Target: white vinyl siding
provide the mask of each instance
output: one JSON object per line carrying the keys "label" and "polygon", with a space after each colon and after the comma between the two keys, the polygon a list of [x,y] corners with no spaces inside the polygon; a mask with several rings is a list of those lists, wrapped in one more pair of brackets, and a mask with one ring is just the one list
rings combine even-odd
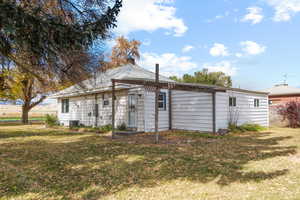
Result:
{"label": "white vinyl siding", "polygon": [[[216,92],[216,128],[217,132],[221,128],[227,128],[230,121],[231,111],[233,110],[238,113],[238,125],[246,123],[252,123],[259,124],[263,126],[269,126],[268,105],[268,95],[232,91],[225,92]],[[212,94],[210,93],[183,91],[172,91],[172,129],[203,131],[208,132],[213,132],[213,115]],[[69,98],[69,113],[61,113],[61,99],[58,100],[58,115],[60,123],[65,125],[69,125],[69,120],[79,120],[81,124],[88,126],[94,126],[96,117],[92,114],[96,102],[98,105],[98,126],[102,126],[107,124],[111,124],[112,117],[111,108],[112,99],[111,92],[107,92],[106,95],[110,105],[103,106],[102,92],[97,95],[97,103],[95,100],[95,95],[91,95],[78,97],[73,97]],[[136,113],[137,131],[155,132],[155,92],[146,91],[142,88],[133,88],[128,91],[116,91],[116,126],[124,123],[128,126],[128,94],[137,94],[137,111]],[[160,90],[166,93],[166,110],[159,110],[159,131],[165,131],[169,129],[169,95],[168,90]],[[236,107],[229,107],[229,97],[236,97]],[[259,99],[259,107],[254,107],[254,99]]]}
{"label": "white vinyl siding", "polygon": [[187,91],[172,91],[172,123],[173,129],[192,130],[198,131],[213,132],[213,117],[212,113],[213,111],[212,100],[212,94],[210,93],[191,92]]}
{"label": "white vinyl siding", "polygon": [[216,95],[216,131],[218,131],[220,129],[226,129],[228,128],[229,106],[229,97],[228,93],[221,92],[217,92]]}
{"label": "white vinyl siding", "polygon": [[[155,130],[155,93],[153,92],[145,91],[144,95],[145,97],[144,101],[145,99],[144,105],[145,105],[144,109],[145,117],[145,132],[154,132]],[[168,90],[161,90],[161,92],[165,92],[166,94],[166,110],[159,110],[159,119],[158,123],[159,131],[165,131],[169,129],[169,111],[168,94]]]}
{"label": "white vinyl siding", "polygon": [[[60,109],[59,109],[58,116],[59,120],[62,125],[68,126],[70,120],[79,120],[80,124],[87,126],[94,126],[96,118],[93,111],[97,102],[98,106],[98,120],[97,125],[101,126],[113,123],[112,122],[112,110],[111,105],[112,97],[111,93],[107,93],[108,99],[110,103],[106,106],[103,106],[102,92],[97,95],[97,101],[96,103],[95,95],[91,95],[78,97],[73,97],[69,98],[69,113],[62,113]],[[116,126],[122,124],[123,122],[127,124],[127,99],[128,101],[127,90],[122,92],[116,92],[116,103],[115,101],[116,109]],[[58,101],[58,109],[61,108],[61,98]]]}
{"label": "white vinyl siding", "polygon": [[[60,124],[64,126],[68,126],[69,125],[70,113],[63,113],[62,110],[62,99],[58,99],[57,104],[57,111],[58,117]],[[69,107],[70,110],[73,108]]]}
{"label": "white vinyl siding", "polygon": [[[217,130],[220,128],[227,128],[229,123],[233,117],[238,124],[241,125],[247,123],[257,124],[268,127],[269,125],[269,117],[268,96],[263,94],[258,94],[241,92],[233,91],[228,91],[225,93],[217,93],[216,103],[217,121]],[[236,97],[236,107],[229,107],[229,97]],[[259,99],[259,107],[255,107],[254,103],[254,99]]]}

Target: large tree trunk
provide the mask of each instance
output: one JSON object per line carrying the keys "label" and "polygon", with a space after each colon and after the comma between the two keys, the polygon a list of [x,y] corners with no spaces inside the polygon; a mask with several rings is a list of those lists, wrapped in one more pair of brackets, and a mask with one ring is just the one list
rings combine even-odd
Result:
{"label": "large tree trunk", "polygon": [[26,105],[23,105],[22,108],[22,123],[25,124],[29,124],[29,115],[30,107]]}
{"label": "large tree trunk", "polygon": [[32,98],[29,99],[31,100],[25,100],[25,101],[22,107],[22,123],[24,124],[28,124],[29,122],[29,111],[36,106],[43,102],[43,100],[47,97],[45,96],[41,96],[39,100],[33,103],[31,102]]}

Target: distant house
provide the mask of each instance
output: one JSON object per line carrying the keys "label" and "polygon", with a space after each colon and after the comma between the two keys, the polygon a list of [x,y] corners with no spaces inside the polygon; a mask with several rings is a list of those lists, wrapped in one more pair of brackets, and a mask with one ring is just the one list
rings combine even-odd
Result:
{"label": "distant house", "polygon": [[269,94],[269,103],[272,107],[272,105],[277,105],[291,101],[299,101],[300,99],[300,88],[292,87],[287,84],[279,84],[269,89],[264,90],[264,92],[268,92]]}
{"label": "distant house", "polygon": [[[54,95],[58,100],[58,117],[61,124],[66,126],[70,125],[70,121],[76,121],[83,125],[90,126],[100,126],[108,124],[112,124],[112,100],[115,99],[115,126],[125,123],[130,128],[140,132],[153,132],[155,128],[155,93],[151,88],[139,83],[146,83],[153,84],[155,77],[154,73],[136,65],[129,64],[122,67],[111,69],[104,72],[100,72],[93,78],[82,83],[83,87],[76,85],[66,89]],[[161,88],[158,101],[159,109],[159,130],[162,131],[173,129],[190,130],[208,132],[215,132],[220,129],[227,128],[229,123],[235,121],[239,124],[248,123],[253,123],[265,126],[269,126],[268,109],[268,93],[231,88],[227,88],[210,85],[177,83],[164,76],[159,76]],[[112,80],[122,80],[115,87],[116,91],[114,99],[112,96]]]}

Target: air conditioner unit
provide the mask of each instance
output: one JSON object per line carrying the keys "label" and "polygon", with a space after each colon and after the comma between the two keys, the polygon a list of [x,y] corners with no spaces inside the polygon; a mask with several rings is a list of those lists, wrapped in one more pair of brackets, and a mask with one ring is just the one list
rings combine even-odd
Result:
{"label": "air conditioner unit", "polygon": [[79,125],[79,120],[70,120],[69,123],[69,127],[78,127]]}

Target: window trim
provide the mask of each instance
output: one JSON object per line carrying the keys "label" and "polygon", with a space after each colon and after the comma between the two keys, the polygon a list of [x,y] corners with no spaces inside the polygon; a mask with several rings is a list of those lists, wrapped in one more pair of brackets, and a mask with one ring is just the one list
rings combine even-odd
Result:
{"label": "window trim", "polygon": [[237,105],[237,98],[232,96],[230,96],[229,99],[229,107],[236,107]]}
{"label": "window trim", "polygon": [[[164,111],[168,110],[167,109],[167,105],[166,100],[167,102],[167,97],[166,92],[161,92],[159,93],[158,102],[158,106],[159,110]],[[163,98],[161,101],[160,98],[161,94],[163,97]],[[163,107],[160,107],[160,103],[162,103]]]}
{"label": "window trim", "polygon": [[69,113],[69,99],[62,99],[61,104],[61,113]]}

